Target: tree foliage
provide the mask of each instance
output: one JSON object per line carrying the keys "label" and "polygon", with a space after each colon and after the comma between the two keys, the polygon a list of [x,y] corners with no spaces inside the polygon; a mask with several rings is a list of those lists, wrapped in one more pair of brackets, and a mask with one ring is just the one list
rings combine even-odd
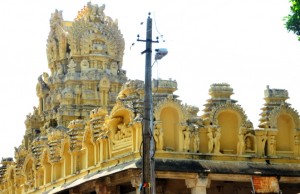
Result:
{"label": "tree foliage", "polygon": [[300,0],[290,0],[291,4],[290,9],[291,13],[287,16],[284,19],[285,23],[285,27],[286,27],[288,31],[292,31],[294,33],[298,36],[298,40],[300,40]]}

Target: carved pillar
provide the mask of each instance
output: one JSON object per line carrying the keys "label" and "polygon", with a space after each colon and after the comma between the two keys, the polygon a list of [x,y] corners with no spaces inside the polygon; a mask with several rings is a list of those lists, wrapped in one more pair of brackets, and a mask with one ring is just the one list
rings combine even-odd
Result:
{"label": "carved pillar", "polygon": [[133,186],[136,190],[136,194],[140,194],[140,189],[139,189],[141,182],[140,178],[135,176],[136,177],[132,177],[131,180],[132,188]]}
{"label": "carved pillar", "polygon": [[206,194],[206,188],[209,188],[210,184],[210,179],[209,179],[206,177],[199,177],[201,178],[191,179],[186,179],[185,181],[187,188],[191,188],[191,194]]}
{"label": "carved pillar", "polygon": [[95,189],[96,194],[101,194],[101,189],[102,185],[98,183],[98,185],[96,182]]}
{"label": "carved pillar", "polygon": [[71,174],[74,174],[77,170],[76,166],[77,166],[78,161],[77,160],[78,156],[77,158],[78,153],[77,152],[73,152],[71,156]]}
{"label": "carved pillar", "polygon": [[109,104],[109,90],[107,90],[109,89],[105,90],[105,95],[104,93],[105,97],[105,106],[108,106]]}
{"label": "carved pillar", "polygon": [[55,169],[55,168],[54,164],[51,164],[51,181],[52,183],[55,179],[56,174]]}
{"label": "carved pillar", "polygon": [[104,185],[105,183],[105,187],[107,194],[121,194],[119,190],[120,190],[119,187],[115,186],[117,185],[112,185],[113,183],[110,177],[106,177],[103,183]]}
{"label": "carved pillar", "polygon": [[42,95],[39,99],[39,107],[38,105],[39,111],[38,109],[39,113],[40,115],[43,111],[44,105],[44,98],[43,100]]}
{"label": "carved pillar", "polygon": [[34,173],[35,179],[34,184],[34,188],[38,188],[39,186],[39,170],[38,170]]}
{"label": "carved pillar", "polygon": [[101,94],[101,98],[102,102],[101,100],[102,104],[100,105],[105,106],[106,104],[106,100],[105,96],[106,98],[105,94],[105,90],[100,90]]}
{"label": "carved pillar", "polygon": [[133,133],[134,131],[133,135],[134,149],[134,151],[139,151],[142,140],[142,125],[140,121],[136,122],[135,121],[133,128],[134,128]]}
{"label": "carved pillar", "polygon": [[98,194],[108,194],[108,190],[106,185],[103,185],[103,183],[96,183],[95,188],[95,192]]}
{"label": "carved pillar", "polygon": [[108,190],[107,194],[121,194],[118,187],[116,186],[110,186]]}
{"label": "carved pillar", "polygon": [[105,160],[105,156],[103,155],[105,155],[104,148],[104,140],[102,139],[100,139],[99,144],[99,149],[100,153],[99,151],[100,154],[99,159],[101,162]]}
{"label": "carved pillar", "polygon": [[94,86],[95,99],[96,99],[95,103],[98,105],[100,105],[100,99],[98,91],[99,89],[97,85]]}
{"label": "carved pillar", "polygon": [[257,149],[256,151],[258,156],[264,156],[265,154],[265,147],[267,139],[266,132],[267,131],[261,130],[257,130],[256,132],[255,130],[255,135],[257,139],[256,143],[257,145]]}
{"label": "carved pillar", "polygon": [[101,105],[103,106],[107,106],[108,104],[108,89],[104,88],[101,87],[100,90],[99,94],[100,92]]}
{"label": "carved pillar", "polygon": [[58,112],[56,116],[57,122],[58,127],[59,126],[63,126],[63,119],[62,114],[61,116]]}

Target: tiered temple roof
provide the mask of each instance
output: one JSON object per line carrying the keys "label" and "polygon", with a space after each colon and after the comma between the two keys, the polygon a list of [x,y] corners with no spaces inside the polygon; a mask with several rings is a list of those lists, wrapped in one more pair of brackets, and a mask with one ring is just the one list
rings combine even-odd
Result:
{"label": "tiered temple roof", "polygon": [[[91,184],[98,188],[98,193],[118,193],[116,187],[125,191],[130,183],[137,189],[140,184],[143,116],[144,82],[140,80],[130,80],[122,68],[124,48],[124,40],[116,22],[104,14],[105,5],[100,6],[89,3],[79,12],[74,21],[63,21],[62,11],[55,11],[50,17],[50,31],[47,42],[47,54],[50,73],[43,73],[38,79],[36,90],[39,101],[32,113],[28,114],[24,124],[26,128],[23,140],[15,150],[15,158],[3,158],[0,170],[0,193],[56,193],[73,188],[72,193],[89,193]],[[211,181],[225,181],[224,174],[229,176],[234,181],[249,182],[249,176],[255,175],[259,172],[267,176],[281,176],[283,182],[293,181],[299,184],[300,170],[299,164],[300,154],[300,123],[298,112],[287,103],[288,95],[287,90],[266,88],[265,93],[265,103],[262,111],[259,127],[255,129],[241,106],[231,98],[233,90],[228,83],[211,84],[209,91],[210,97],[204,107],[204,114],[199,116],[199,107],[183,104],[174,93],[177,89],[177,82],[173,80],[160,80],[152,80],[153,102],[153,115],[154,121],[152,138],[155,145],[156,175],[158,188],[163,184],[167,185],[167,178],[179,180],[176,188],[181,188],[182,193],[195,189],[202,184],[206,189]],[[166,187],[169,193],[177,193],[176,189]],[[185,181],[184,187],[181,187],[182,181]],[[218,187],[212,184],[212,190]]]}

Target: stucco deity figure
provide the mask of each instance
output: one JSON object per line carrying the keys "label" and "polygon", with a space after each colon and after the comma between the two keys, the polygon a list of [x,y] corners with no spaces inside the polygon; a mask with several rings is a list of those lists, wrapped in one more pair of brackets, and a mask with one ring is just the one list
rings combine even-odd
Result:
{"label": "stucco deity figure", "polygon": [[26,174],[28,175],[26,176],[27,182],[27,186],[30,188],[34,187],[33,186],[34,178],[33,177],[33,173],[31,169],[28,169]]}
{"label": "stucco deity figure", "polygon": [[186,127],[186,128],[183,132],[184,141],[183,143],[183,147],[184,151],[185,151],[189,152],[190,146],[190,142],[191,132],[189,128],[190,127]]}
{"label": "stucco deity figure", "polygon": [[47,52],[49,60],[49,61],[53,61],[57,59],[58,51],[58,46],[56,42],[52,37],[48,42],[48,54]]}
{"label": "stucco deity figure", "polygon": [[89,62],[88,61],[84,59],[85,60],[82,60],[80,64],[81,68],[82,71],[87,70],[89,67]]}
{"label": "stucco deity figure", "polygon": [[52,96],[47,96],[45,101],[45,105],[46,109],[50,109],[51,106]]}
{"label": "stucco deity figure", "polygon": [[131,137],[131,131],[130,127],[126,126],[126,124],[124,123],[120,124],[118,124],[118,131],[122,132],[121,133],[121,137],[120,139]]}
{"label": "stucco deity figure", "polygon": [[60,102],[62,98],[62,89],[60,86],[57,90],[55,100],[58,102]]}
{"label": "stucco deity figure", "polygon": [[219,154],[220,152],[220,144],[221,132],[219,128],[218,128],[215,133],[215,136],[213,140],[214,146],[214,153]]}
{"label": "stucco deity figure", "polygon": [[38,115],[38,108],[34,106],[33,109],[34,109],[33,114],[34,115]]}
{"label": "stucco deity figure", "polygon": [[275,155],[276,155],[276,141],[275,136],[270,136],[268,142],[268,155],[272,156]]}
{"label": "stucco deity figure", "polygon": [[68,72],[73,73],[75,72],[76,64],[73,59],[71,59],[68,65]]}
{"label": "stucco deity figure", "polygon": [[134,121],[139,122],[141,122],[143,119],[141,113],[137,113],[135,119],[134,117]]}
{"label": "stucco deity figure", "polygon": [[104,64],[100,63],[98,65],[97,63],[97,68],[101,70],[103,70],[103,65]]}
{"label": "stucco deity figure", "polygon": [[298,157],[299,153],[299,147],[300,149],[299,145],[300,147],[299,142],[300,144],[299,136],[297,135],[295,136],[294,137],[294,155],[297,155]]}
{"label": "stucco deity figure", "polygon": [[111,70],[112,74],[116,75],[118,70],[118,66],[116,62],[112,62],[111,65]]}
{"label": "stucco deity figure", "polygon": [[162,130],[157,127],[154,129],[154,137],[156,148],[156,150],[163,150],[163,134]]}
{"label": "stucco deity figure", "polygon": [[237,155],[242,155],[244,153],[245,147],[245,143],[244,136],[243,132],[240,132],[238,136],[237,151]]}
{"label": "stucco deity figure", "polygon": [[63,68],[62,64],[58,63],[56,66],[58,76],[59,75],[63,74]]}
{"label": "stucco deity figure", "polygon": [[48,73],[44,72],[43,73],[43,79],[46,84],[49,84],[49,77]]}
{"label": "stucco deity figure", "polygon": [[208,153],[212,153],[213,149],[214,143],[213,133],[211,129],[209,127],[207,135],[208,137]]}
{"label": "stucco deity figure", "polygon": [[81,93],[82,95],[81,87],[78,85],[77,84],[75,88],[76,100],[76,104],[81,104]]}
{"label": "stucco deity figure", "polygon": [[122,139],[121,131],[119,130],[115,133],[114,138],[114,140],[118,140]]}
{"label": "stucco deity figure", "polygon": [[251,151],[252,149],[252,145],[250,137],[246,137],[245,141],[246,151]]}
{"label": "stucco deity figure", "polygon": [[197,152],[198,154],[199,150],[200,142],[199,134],[197,131],[194,136],[194,140],[193,144],[194,152]]}
{"label": "stucco deity figure", "polygon": [[159,131],[156,127],[154,130],[154,137],[156,150],[158,150],[158,146],[159,142],[158,138],[159,136]]}

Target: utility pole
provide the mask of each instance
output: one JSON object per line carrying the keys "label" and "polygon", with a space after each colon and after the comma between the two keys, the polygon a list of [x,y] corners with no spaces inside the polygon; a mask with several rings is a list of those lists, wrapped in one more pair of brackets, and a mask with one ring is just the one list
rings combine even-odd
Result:
{"label": "utility pole", "polygon": [[152,43],[158,43],[158,40],[154,41],[152,39],[152,19],[149,14],[147,20],[146,36],[146,40],[140,40],[138,35],[138,41],[146,42],[146,50],[141,53],[146,54],[145,67],[145,77],[144,100],[144,112],[143,123],[142,142],[143,146],[142,161],[142,192],[140,193],[147,194],[156,194],[155,179],[155,168],[154,151],[153,128],[153,109],[152,86]]}

